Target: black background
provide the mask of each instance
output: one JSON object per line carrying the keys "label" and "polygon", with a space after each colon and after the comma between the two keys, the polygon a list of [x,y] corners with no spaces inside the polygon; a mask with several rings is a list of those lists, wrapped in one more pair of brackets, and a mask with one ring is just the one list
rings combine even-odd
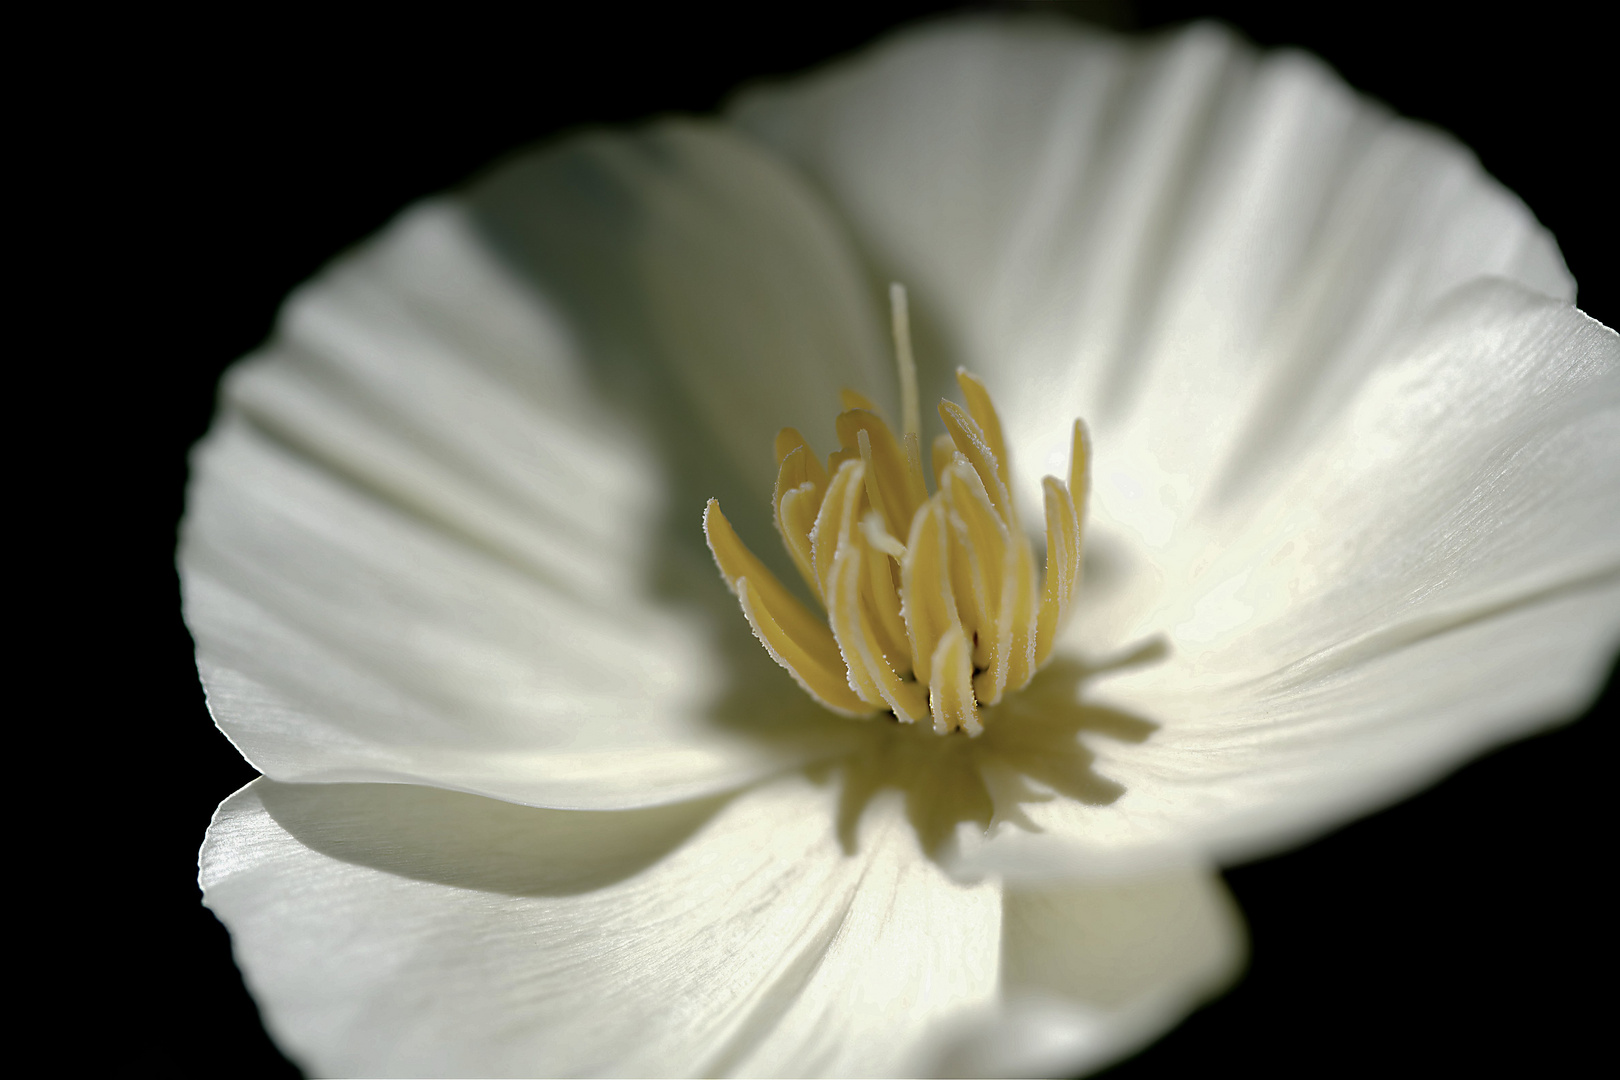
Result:
{"label": "black background", "polygon": [[[46,374],[45,389],[13,402],[14,425],[44,424],[17,459],[40,562],[68,554],[73,570],[55,579],[40,652],[56,659],[48,739],[59,759],[95,762],[61,791],[43,847],[55,866],[44,907],[60,907],[69,928],[50,941],[36,994],[85,1037],[66,1052],[177,1073],[293,1074],[264,1034],[230,959],[227,934],[199,902],[194,855],[215,804],[254,775],[208,721],[181,621],[172,558],[189,445],[205,432],[220,371],[264,339],[286,291],[414,200],[460,181],[507,151],[585,124],[631,121],[662,111],[711,111],[739,81],[800,70],[916,17],[961,5],[875,3],[849,9],[753,7],[737,14],[628,4],[546,8],[517,23],[466,8],[357,26],[290,10],[260,10],[225,21],[148,17],[52,30],[59,39],[34,43],[58,61],[20,103],[41,151],[29,157],[19,215],[48,239],[24,295],[48,299],[20,317],[49,331],[23,368]],[[1253,965],[1240,986],[1114,1074],[1133,1078],[1241,1068],[1250,1076],[1567,1073],[1610,1056],[1600,1023],[1607,979],[1610,739],[1597,713],[1577,725],[1492,755],[1417,798],[1295,853],[1232,870],[1227,877],[1252,925]],[[1606,26],[1581,25],[1557,5],[1527,6],[1511,19],[1414,5],[1291,6],[1149,3],[1037,6],[1142,29],[1213,14],[1265,45],[1298,45],[1322,55],[1359,89],[1461,136],[1557,235],[1589,313],[1616,326],[1613,90]]]}

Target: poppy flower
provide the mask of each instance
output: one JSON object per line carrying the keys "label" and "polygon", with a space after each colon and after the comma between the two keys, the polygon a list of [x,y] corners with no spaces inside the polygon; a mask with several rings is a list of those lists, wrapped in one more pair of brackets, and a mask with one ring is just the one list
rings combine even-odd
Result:
{"label": "poppy flower", "polygon": [[[1358,98],[1307,56],[1256,53],[1209,25],[1141,43],[1040,22],[962,20],[922,27],[802,80],[744,93],[721,118],[581,136],[513,160],[458,192],[421,204],[292,297],[272,342],[229,374],[214,429],[198,451],[180,555],[186,607],[212,715],[263,777],[221,805],[202,853],[202,882],[278,1042],[319,1072],[482,1074],[1064,1072],[1099,1066],[1153,1037],[1235,974],[1243,933],[1213,868],[1295,843],[1419,787],[1464,757],[1578,710],[1598,684],[1620,628],[1620,343],[1573,307],[1574,285],[1549,234],[1458,145]],[[1074,594],[1020,679],[980,686],[1005,655],[944,634],[942,655],[970,673],[945,711],[912,649],[903,689],[873,701],[837,640],[855,707],[784,659],[745,583],[698,520],[711,497],[777,583],[800,570],[775,536],[778,431],[842,452],[855,516],[888,506],[852,480],[871,449],[832,421],[839,408],[905,418],[887,336],[889,281],[908,285],[919,386],[944,398],[958,364],[971,371],[963,414],[987,433],[973,386],[994,402],[1006,470],[972,467],[1032,590],[1042,473],[1060,476],[1084,520]],[[848,543],[917,549],[908,518]],[[1068,549],[1062,528],[1045,534],[1049,582]],[[1076,417],[1092,432],[1085,470],[1077,470]]]}

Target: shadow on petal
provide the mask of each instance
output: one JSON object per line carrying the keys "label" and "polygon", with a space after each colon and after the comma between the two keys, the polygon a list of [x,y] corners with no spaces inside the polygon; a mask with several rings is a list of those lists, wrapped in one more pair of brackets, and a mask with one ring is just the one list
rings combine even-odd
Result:
{"label": "shadow on petal", "polygon": [[1095,754],[1079,739],[1083,732],[1132,743],[1145,741],[1159,726],[1129,713],[1080,700],[1084,681],[1103,672],[1157,661],[1165,655],[1164,642],[1155,639],[1106,664],[1088,665],[1070,658],[1056,658],[1024,689],[984,712],[985,734],[981,737],[937,736],[923,726],[903,731],[895,721],[876,721],[867,746],[841,763],[811,772],[820,780],[837,772],[842,785],[838,829],[844,850],[854,853],[860,819],[875,796],[885,789],[898,789],[905,795],[907,814],[922,847],[931,857],[940,858],[961,825],[973,825],[985,831],[1002,822],[1039,832],[1018,807],[1062,796],[1087,805],[1108,805],[1120,797],[1125,788],[1094,771]]}
{"label": "shadow on petal", "polygon": [[[771,157],[715,127],[685,122],[653,126],[630,138],[598,135],[522,159],[466,190],[465,205],[489,248],[580,343],[581,375],[614,413],[627,417],[657,463],[661,506],[649,508],[649,559],[642,584],[659,600],[681,611],[710,643],[721,674],[703,712],[712,727],[760,744],[794,745],[815,778],[841,780],[839,834],[846,851],[854,852],[860,817],[878,792],[899,788],[923,849],[936,856],[963,823],[987,829],[1001,821],[1034,829],[1017,807],[1059,796],[1098,806],[1120,797],[1120,786],[1096,773],[1080,732],[1140,741],[1154,730],[1146,721],[1079,702],[1080,683],[1099,669],[1060,660],[1004,704],[985,712],[986,736],[948,739],[881,721],[851,724],[824,711],[803,695],[754,642],[732,596],[720,586],[698,519],[710,496],[720,499],[743,541],[801,599],[809,600],[774,530],[767,497],[776,473],[770,451],[777,429],[793,425],[823,450],[835,444],[826,428],[841,387],[859,387],[882,396],[894,377],[869,275],[841,226],[813,190]],[[928,336],[936,322],[923,316],[918,331]]]}
{"label": "shadow on petal", "polygon": [[698,625],[721,669],[719,686],[706,713],[715,727],[750,740],[808,746],[799,761],[842,752],[842,722],[804,698],[753,640],[734,597],[721,585],[699,521],[710,497],[720,498],[745,541],[792,590],[800,586],[772,525],[773,439],[780,426],[798,426],[830,450],[841,385],[866,387],[889,378],[882,326],[858,261],[836,222],[803,183],[772,158],[713,125],[681,121],[651,126],[632,136],[594,135],[520,158],[464,191],[463,203],[489,251],[576,340],[582,361],[577,372],[614,414],[624,417],[656,462],[660,506],[648,507],[648,560],[636,585]]}
{"label": "shadow on petal", "polygon": [[688,839],[718,811],[726,799],[711,798],[646,809],[610,812],[539,809],[431,787],[396,784],[282,784],[262,779],[257,789],[266,809],[279,825],[309,848],[336,859],[417,880],[515,896],[560,896],[584,893],[617,883],[651,866]]}

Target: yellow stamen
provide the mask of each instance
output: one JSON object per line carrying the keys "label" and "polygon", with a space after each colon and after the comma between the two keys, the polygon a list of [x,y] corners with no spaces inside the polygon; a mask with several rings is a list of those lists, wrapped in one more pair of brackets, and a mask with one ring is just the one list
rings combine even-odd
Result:
{"label": "yellow stamen", "polygon": [[[868,430],[863,428],[856,431],[857,448],[864,467],[864,478],[865,488],[869,502],[880,519],[887,521],[893,521],[898,519],[889,511],[887,501],[883,495],[883,485],[879,479],[879,470],[875,467],[873,454]],[[845,413],[847,417],[859,413]]]}
{"label": "yellow stamen", "polygon": [[1045,582],[1036,638],[1035,662],[1038,669],[1049,657],[1057,635],[1067,618],[1080,585],[1084,509],[1089,489],[1089,438],[1083,423],[1076,419],[1073,428],[1068,487],[1051,476],[1043,479],[1047,528],[1047,560]]}
{"label": "yellow stamen", "polygon": [[1008,488],[1001,477],[997,459],[984,434],[975,420],[954,402],[942,401],[938,411],[958,452],[966,458],[980,478],[992,504],[1004,522],[1010,525],[1017,525]]}
{"label": "yellow stamen", "polygon": [[737,593],[744,614],[757,638],[776,662],[785,669],[811,697],[828,709],[852,717],[871,716],[875,710],[848,689],[842,670],[827,665],[804,649],[783,630],[766,609],[760,605],[746,578],[737,581]]}
{"label": "yellow stamen", "polygon": [[863,482],[864,470],[861,462],[857,459],[840,464],[826,492],[810,534],[813,570],[817,593],[827,603],[829,595],[831,575],[844,517],[855,513]]}
{"label": "yellow stamen", "polygon": [[890,288],[904,427],[900,438],[865,395],[845,389],[836,427],[841,445],[823,466],[799,431],[784,428],[774,445],[779,470],[773,498],[774,521],[793,563],[827,613],[825,621],[813,614],[746,548],[712,499],[703,522],[711,550],[757,639],[815,701],[846,716],[870,716],[885,712],[905,724],[929,716],[935,732],[982,733],[981,709],[1024,687],[1049,657],[1077,596],[1090,455],[1084,427],[1075,422],[1067,482],[1043,478],[1047,557],[1044,574],[1037,574],[1033,548],[1017,519],[1008,449],[1000,420],[984,384],[963,369],[956,374],[967,407],[944,401],[938,411],[947,431],[929,444],[937,491],[930,495],[922,469],[920,419],[905,290]]}
{"label": "yellow stamen", "polygon": [[902,611],[912,652],[914,673],[919,682],[929,683],[932,657],[937,644],[951,627],[961,630],[948,563],[949,543],[943,497],[935,496],[914,519],[902,564]]}
{"label": "yellow stamen", "polygon": [[[795,449],[802,448],[813,455],[808,442],[796,429],[789,427],[780,430],[775,439],[774,444],[776,461],[780,465],[787,456]],[[826,479],[825,475],[821,475],[818,481],[824,484]]]}
{"label": "yellow stamen", "polygon": [[799,445],[781,457],[773,501],[776,510],[775,523],[785,546],[802,576],[813,592],[817,592],[817,584],[812,567],[809,534],[826,487],[826,478],[819,461],[807,446]]}
{"label": "yellow stamen", "polygon": [[904,453],[890,428],[880,416],[865,410],[848,410],[837,418],[836,428],[841,442],[846,449],[853,449],[866,465],[869,485],[877,488],[872,498],[872,505],[882,513],[891,532],[904,533],[927,494],[919,474],[914,484]]}
{"label": "yellow stamen", "polygon": [[829,581],[828,608],[830,625],[848,674],[848,686],[869,705],[881,708],[887,704],[878,684],[882,666],[880,650],[869,640],[860,605],[861,573],[861,551],[847,536],[840,540]]}
{"label": "yellow stamen", "polygon": [[845,387],[840,392],[841,405],[844,410],[862,410],[873,413],[878,413],[878,407],[868,398],[853,389]]}
{"label": "yellow stamen", "polygon": [[773,621],[807,653],[826,666],[833,667],[839,654],[827,625],[809,612],[745,546],[721,511],[716,500],[710,499],[704,517],[705,535],[724,579],[734,592],[738,591],[738,582],[747,579],[756,598],[756,605],[769,609]]}
{"label": "yellow stamen", "polygon": [[1010,491],[1012,487],[1009,458],[1006,448],[1001,424],[988,392],[981,381],[964,369],[959,368],[956,374],[957,382],[964,395],[968,412],[977,425],[995,461],[997,474],[1003,488]]}
{"label": "yellow stamen", "polygon": [[931,442],[931,464],[937,487],[944,484],[944,471],[956,457],[955,445],[950,436],[946,434],[940,434]]}
{"label": "yellow stamen", "polygon": [[903,552],[898,542],[884,532],[878,515],[869,509],[860,524],[863,547],[863,559],[870,577],[869,590],[865,595],[869,610],[875,618],[874,626],[883,652],[901,674],[910,674],[912,667],[907,634],[903,622],[901,599],[895,579],[889,545]]}
{"label": "yellow stamen", "polygon": [[1079,559],[1079,531],[1072,500],[1068,491],[1055,479],[1048,477],[1043,480],[1046,522],[1047,554],[1043,595],[1038,621],[1035,661],[1037,665],[1044,663],[1051,650],[1057,631],[1069,609],[1078,583]]}
{"label": "yellow stamen", "polygon": [[1089,469],[1091,452],[1088,432],[1083,422],[1078,419],[1074,422],[1071,447],[1071,459],[1068,486],[1075,507],[1077,526],[1084,527],[1084,511],[1089,495]]}
{"label": "yellow stamen", "polygon": [[982,705],[998,704],[1007,688],[1017,689],[1027,684],[1035,669],[1034,660],[1035,628],[1032,624],[1035,615],[1033,557],[1028,542],[1020,537],[1020,542],[1009,542],[1004,546],[996,614],[990,633],[989,662],[985,670],[974,676],[975,693]]}
{"label": "yellow stamen", "polygon": [[930,683],[930,702],[936,734],[944,734],[956,729],[965,730],[971,737],[983,733],[972,685],[972,670],[968,647],[961,626],[952,625],[938,643],[932,662],[933,673]]}

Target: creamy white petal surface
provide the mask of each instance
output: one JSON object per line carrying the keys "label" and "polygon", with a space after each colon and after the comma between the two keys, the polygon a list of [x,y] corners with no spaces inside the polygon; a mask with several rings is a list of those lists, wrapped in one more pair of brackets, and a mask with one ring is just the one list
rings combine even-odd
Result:
{"label": "creamy white petal surface", "polygon": [[1157,846],[1236,860],[1304,837],[1426,783],[1462,757],[1579,711],[1603,678],[1620,632],[1620,337],[1564,305],[1500,281],[1480,283],[1452,297],[1400,354],[1372,373],[1287,484],[1256,508],[1247,524],[1201,553],[1189,550],[1175,605],[1144,614],[1137,632],[1159,634],[1169,647],[1167,659],[1099,679],[1089,697],[1162,726],[1136,746],[1097,739],[1095,772],[1123,786],[1123,795],[1107,808],[1057,800],[1028,809],[1045,835],[1006,830],[979,854],[985,864],[1040,873],[1095,857],[1141,859]]}
{"label": "creamy white petal surface", "polygon": [[1038,507],[1040,473],[1062,474],[1070,418],[1082,415],[1096,436],[1094,519],[1125,530],[1151,554],[1213,504],[1260,484],[1343,403],[1387,344],[1451,289],[1478,276],[1503,276],[1560,299],[1574,300],[1574,285],[1551,238],[1517,198],[1483,173],[1470,152],[1442,133],[1402,120],[1354,93],[1315,58],[1287,51],[1261,55],[1218,26],[1198,25],[1145,42],[1025,20],[964,20],[927,27],[804,80],[744,93],[730,112],[739,127],[781,151],[820,185],[881,274],[906,282],[939,373],[960,362],[981,373],[1005,415],[1024,497]]}
{"label": "creamy white petal surface", "polygon": [[881,271],[906,280],[941,352],[980,371],[1001,404],[1027,499],[1040,472],[1061,472],[1068,415],[1086,417],[1096,444],[1087,591],[1066,646],[1091,664],[1158,640],[1170,658],[1087,687],[1089,698],[1163,726],[1138,746],[1097,739],[1095,771],[1127,792],[1106,810],[1059,798],[1029,811],[1046,836],[1007,828],[974,859],[1010,871],[1068,874],[1090,857],[1111,868],[1167,849],[1247,857],[1371,808],[1491,744],[1579,710],[1598,684],[1620,636],[1620,424],[1616,335],[1567,307],[1575,288],[1548,233],[1455,142],[1357,97],[1315,59],[1286,52],[1261,56],[1218,27],[1196,26],[1145,44],[1021,21],[937,25],[797,83],[745,92],[732,108],[733,122],[787,154],[817,180]]}
{"label": "creamy white petal surface", "polygon": [[[266,778],[223,804],[203,853],[203,881],[277,1040],[318,1071],[375,1074],[757,1074],[1066,1073],[1099,1066],[1153,1036],[1230,978],[1243,953],[1238,918],[1204,866],[1277,848],[1384,803],[1490,745],[1581,709],[1620,639],[1620,338],[1573,309],[1574,286],[1548,233],[1455,142],[1358,98],[1312,58],[1255,52],[1223,29],[1200,25],[1144,44],[1038,22],[966,20],[922,28],[807,79],[743,94],[721,124],[667,120],[627,134],[590,134],[514,159],[456,193],[421,204],[295,295],[268,346],[229,374],[216,427],[196,452],[179,566],[212,715]],[[985,737],[946,743],[824,713],[758,648],[705,547],[699,515],[716,495],[746,542],[787,580],[794,573],[771,527],[772,434],[791,424],[827,452],[841,386],[894,405],[882,297],[891,277],[911,286],[925,397],[943,393],[953,365],[970,365],[996,397],[1030,508],[1041,472],[1064,473],[1072,418],[1091,424],[1095,447],[1083,593],[1051,667],[987,718]]]}
{"label": "creamy white petal surface", "polygon": [[323,1073],[409,1075],[907,1075],[954,1055],[960,1064],[1035,1062],[1067,1067],[1111,1056],[1174,1019],[1231,972],[1243,949],[1228,900],[1208,876],[1190,873],[1127,887],[1011,895],[1004,906],[999,885],[958,885],[925,858],[896,802],[880,801],[866,813],[855,854],[846,853],[827,826],[836,811],[837,789],[792,776],[736,797],[623,813],[556,812],[406,785],[285,785],[258,780],[221,806],[201,861],[207,901],[232,927],[235,949],[273,1033],[305,1065]]}
{"label": "creamy white petal surface", "polygon": [[740,527],[767,551],[771,436],[786,422],[830,440],[830,418],[840,385],[873,385],[882,342],[849,250],[789,172],[732,135],[695,125],[669,125],[637,138],[599,137],[540,154],[499,173],[467,196],[424,204],[292,298],[270,347],[230,374],[223,418],[199,451],[181,555],[188,615],[213,716],[259,769],[283,781],[410,780],[551,806],[632,807],[732,787],[801,759],[835,752],[847,728],[780,683],[716,580],[697,520],[708,496],[732,493]]}
{"label": "creamy white petal surface", "polygon": [[996,1008],[950,1034],[932,1072],[965,1076],[1074,1076],[1117,1059],[1162,1033],[1205,997],[1223,988],[1238,970],[1245,952],[1240,919],[1216,878],[1181,869],[1132,881],[1007,890],[1003,900],[1002,997]]}

